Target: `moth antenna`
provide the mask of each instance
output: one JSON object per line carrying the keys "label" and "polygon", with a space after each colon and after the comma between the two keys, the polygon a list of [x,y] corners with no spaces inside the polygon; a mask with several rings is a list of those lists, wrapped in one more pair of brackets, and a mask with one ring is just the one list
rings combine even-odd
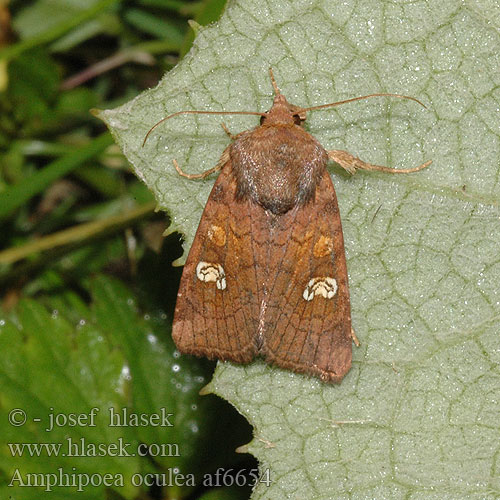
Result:
{"label": "moth antenna", "polygon": [[416,102],[422,106],[427,109],[427,108],[422,102],[417,99],[413,97],[404,95],[388,93],[376,93],[372,94],[353,98],[332,103],[305,108],[302,110],[306,112],[308,111],[317,110],[337,106],[344,104],[353,102],[374,97],[392,97],[406,99]]}
{"label": "moth antenna", "polygon": [[279,95],[281,94],[280,90],[277,85],[276,80],[275,80],[272,68],[270,66],[269,70],[271,81],[274,91],[275,95]]}
{"label": "moth antenna", "polygon": [[265,113],[249,111],[205,111],[189,110],[184,111],[179,111],[167,116],[159,121],[149,129],[143,140],[142,146],[143,148],[148,138],[153,131],[160,125],[166,121],[176,116],[184,114],[199,114],[222,115],[235,114],[246,115],[250,115],[265,116]]}

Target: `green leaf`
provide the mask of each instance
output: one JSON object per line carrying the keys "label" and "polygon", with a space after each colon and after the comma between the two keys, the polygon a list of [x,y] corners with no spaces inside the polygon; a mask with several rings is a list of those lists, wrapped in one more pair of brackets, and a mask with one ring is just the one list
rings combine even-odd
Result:
{"label": "green leaf", "polygon": [[[72,19],[87,9],[96,5],[99,0],[38,0],[22,10],[15,18],[14,26],[19,33],[23,38],[27,38],[37,36],[46,31]],[[39,21],[43,19],[43,24]]]}
{"label": "green leaf", "polygon": [[[26,8],[23,13],[18,15],[15,20],[16,29],[22,32],[24,36],[22,41],[4,48],[0,49],[0,60],[10,61],[27,50],[52,41],[64,35],[69,31],[106,10],[119,0],[93,0],[89,1],[79,0],[66,1],[62,0],[41,0]],[[45,20],[42,24],[39,19]]]}
{"label": "green leaf", "polygon": [[60,158],[52,162],[36,173],[32,174],[29,178],[10,186],[0,193],[0,219],[7,217],[15,210],[28,200],[45,189],[53,181],[74,170],[86,161],[92,158],[108,146],[111,140],[108,133],[103,133],[102,135],[94,139],[88,144],[75,150]]}
{"label": "green leaf", "polygon": [[167,39],[178,45],[182,42],[183,36],[179,25],[167,19],[159,18],[153,14],[139,9],[130,9],[125,12],[125,19],[132,25],[144,32],[159,38]]}
{"label": "green leaf", "polygon": [[[142,489],[136,486],[147,474],[168,475],[170,470],[195,475],[199,485],[203,473],[223,464],[222,460],[210,463],[203,459],[208,449],[220,451],[221,445],[229,441],[220,434],[227,431],[227,423],[219,419],[219,401],[209,398],[199,401],[198,391],[206,383],[204,372],[185,359],[179,359],[166,325],[166,314],[156,310],[144,314],[138,307],[132,293],[117,281],[98,276],[91,282],[90,293],[93,302],[90,308],[75,294],[67,291],[46,301],[52,305],[50,311],[34,301],[24,301],[13,320],[0,318],[0,451],[0,485],[11,484],[8,494],[20,499],[67,498],[77,492],[77,487],[60,485],[49,490],[25,486],[33,474],[39,474],[39,483],[50,474],[57,474],[60,469],[69,476],[92,477],[96,483],[108,473],[114,478],[109,487],[124,498],[137,498]],[[124,411],[129,415],[167,415],[166,420],[155,419],[148,425],[114,426]],[[78,494],[80,498],[105,499],[105,488],[103,484],[95,486],[87,485]],[[9,424],[9,416],[14,409],[22,410],[28,419],[24,425]],[[186,495],[185,488],[173,485],[167,489],[171,498]],[[71,424],[66,418],[90,415],[94,407],[95,419]],[[59,448],[49,457],[42,443],[50,443],[51,449]],[[59,425],[51,426],[50,415],[60,415]],[[29,455],[27,448],[35,446],[42,452]],[[91,450],[93,445],[102,447],[96,457]],[[217,419],[222,428],[215,432],[213,424]],[[23,414],[19,411],[14,417],[19,422]],[[116,416],[111,419],[110,408]]]}
{"label": "green leaf", "polygon": [[57,96],[60,79],[57,66],[51,57],[41,50],[35,49],[12,62],[10,66],[10,82],[8,90],[8,96],[1,96],[6,100],[5,107],[11,106],[16,122],[21,123],[25,121],[46,121],[51,113],[50,106]]}
{"label": "green leaf", "polygon": [[[124,360],[120,351],[113,347],[97,328],[82,317],[78,328],[59,315],[58,310],[50,313],[34,301],[25,301],[20,308],[16,323],[1,321],[0,339],[2,355],[0,363],[0,378],[2,389],[0,397],[1,428],[0,468],[12,487],[10,493],[21,499],[37,498],[45,490],[23,487],[30,474],[45,474],[56,473],[60,467],[66,473],[98,475],[104,471],[123,476],[125,485],[121,490],[126,498],[132,498],[134,490],[130,483],[131,475],[140,468],[138,457],[86,456],[88,447],[77,449],[84,441],[87,445],[117,443],[120,438],[125,442],[137,443],[137,437],[128,429],[107,426],[103,421],[110,406],[118,408],[127,405],[127,388],[129,384],[123,372]],[[69,415],[90,414],[92,407],[100,418],[93,421],[96,425],[75,426],[68,424],[52,427],[49,415],[61,414],[62,419]],[[26,425],[9,425],[8,415],[17,409],[16,422],[26,416]],[[81,492],[84,499],[103,492],[101,488],[86,488]],[[32,451],[30,456],[27,447],[39,446],[39,455]],[[44,451],[42,443],[49,443],[52,453]],[[54,491],[64,492],[64,488],[52,487]]]}
{"label": "green leaf", "polygon": [[[186,172],[199,173],[214,166],[229,140],[220,127],[221,117],[197,115],[180,116],[161,124],[142,147],[147,131],[160,119],[180,110],[268,110],[273,98],[267,69],[272,66],[282,92],[296,105],[310,106],[375,92],[393,92],[416,96],[428,105],[427,111],[410,102],[377,98],[310,114],[306,127],[328,149],[344,149],[371,163],[410,168],[432,158],[432,166],[417,174],[398,176],[360,172],[351,178],[331,165],[342,216],[350,280],[353,323],[363,347],[354,350],[354,367],[339,387],[254,362],[247,367],[219,364],[211,389],[233,403],[253,424],[256,436],[248,449],[259,458],[262,471],[270,470],[271,486],[258,484],[252,498],[342,499],[347,498],[408,499],[496,499],[500,494],[498,459],[500,423],[500,355],[498,339],[500,304],[499,134],[499,7],[494,1],[469,4],[456,0],[404,3],[382,2],[263,2],[233,1],[217,25],[201,30],[190,53],[158,86],[119,108],[101,113],[140,178],[146,182],[190,246],[214,179],[195,181],[179,177],[171,165],[174,158]],[[256,117],[222,117],[233,134],[258,124]]]}

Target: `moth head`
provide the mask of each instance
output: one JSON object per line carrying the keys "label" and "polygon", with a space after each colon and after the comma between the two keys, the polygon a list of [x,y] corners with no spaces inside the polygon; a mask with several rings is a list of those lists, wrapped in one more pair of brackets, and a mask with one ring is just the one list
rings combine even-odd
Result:
{"label": "moth head", "polygon": [[306,112],[303,108],[293,105],[288,102],[283,94],[279,93],[275,95],[273,105],[270,110],[261,117],[260,124],[264,126],[269,125],[302,125],[306,119]]}
{"label": "moth head", "polygon": [[260,122],[261,125],[302,125],[306,119],[306,109],[290,104],[280,90],[275,80],[272,68],[269,68],[269,72],[271,81],[275,95],[273,105],[270,110],[261,117]]}

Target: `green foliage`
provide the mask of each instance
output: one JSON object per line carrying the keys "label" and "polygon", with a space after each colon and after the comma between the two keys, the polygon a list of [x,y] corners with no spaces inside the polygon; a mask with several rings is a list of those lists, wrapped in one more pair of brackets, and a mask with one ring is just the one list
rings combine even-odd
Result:
{"label": "green foliage", "polygon": [[[205,371],[194,368],[188,359],[179,358],[170,337],[170,318],[160,311],[145,312],[140,310],[131,291],[115,280],[99,277],[91,281],[89,291],[91,302],[90,308],[74,293],[55,297],[48,301],[49,310],[32,300],[23,301],[12,320],[0,319],[0,380],[2,387],[0,398],[0,433],[3,443],[0,449],[0,469],[8,477],[17,498],[40,498],[44,489],[28,488],[14,488],[27,483],[31,474],[51,474],[61,469],[66,473],[85,476],[111,474],[114,489],[124,498],[135,498],[141,489],[133,485],[142,479],[177,469],[183,474],[194,473],[198,485],[204,473],[210,472],[217,460],[210,462],[199,458],[209,450],[221,458],[213,439],[219,431],[214,426],[219,404],[216,399],[204,398],[201,402],[197,393],[206,382]],[[161,425],[150,425],[119,427],[111,425],[110,407],[115,415],[168,415]],[[42,445],[40,456],[29,456],[25,449],[23,455],[15,443],[33,445],[49,442],[55,451],[50,457]],[[9,424],[8,414],[17,408],[25,412],[27,424],[16,427]],[[79,494],[85,498],[103,497],[105,487],[87,487]],[[89,415],[80,426],[49,417],[59,415],[63,419],[70,415]],[[74,494],[77,488],[53,488],[56,494],[64,491]],[[170,487],[170,493],[182,495],[184,487]],[[148,456],[138,456],[145,449],[151,450]],[[89,419],[93,408],[97,408],[94,420]],[[34,418],[41,418],[41,423],[35,423]],[[52,423],[64,422],[59,426]]]}

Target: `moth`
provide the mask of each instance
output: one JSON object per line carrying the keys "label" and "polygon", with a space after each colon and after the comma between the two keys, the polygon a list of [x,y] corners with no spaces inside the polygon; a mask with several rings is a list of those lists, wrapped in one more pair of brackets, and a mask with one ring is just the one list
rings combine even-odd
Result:
{"label": "moth", "polygon": [[172,335],[178,350],[183,353],[239,363],[248,363],[258,356],[281,368],[317,377],[326,382],[339,383],[351,367],[352,341],[358,342],[351,325],[347,269],[341,221],[336,195],[327,167],[329,159],[353,174],[358,169],[376,170],[394,173],[416,172],[428,166],[430,161],[411,169],[397,170],[364,162],[345,151],[325,149],[304,127],[307,112],[326,108],[370,97],[387,96],[411,99],[421,104],[416,98],[394,94],[373,94],[334,103],[304,108],[290,104],[280,91],[270,70],[275,97],[269,112],[180,111],[158,122],[145,138],[161,123],[177,115],[191,113],[226,114],[253,114],[261,117],[259,126],[233,136],[225,129],[233,141],[224,151],[216,166],[201,174],[190,175],[183,172],[174,159],[174,165],[180,175],[193,179],[202,178],[220,170],[206,205],[183,271],[175,309]]}

